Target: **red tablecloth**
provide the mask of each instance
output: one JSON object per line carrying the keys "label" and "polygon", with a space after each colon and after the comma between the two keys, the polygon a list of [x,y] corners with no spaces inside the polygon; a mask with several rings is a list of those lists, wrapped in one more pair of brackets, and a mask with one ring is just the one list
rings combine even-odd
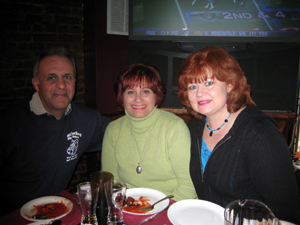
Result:
{"label": "red tablecloth", "polygon": [[[20,213],[20,209],[18,209],[2,217],[0,217],[0,224],[3,225],[26,225],[34,222],[23,218]],[[75,204],[73,204],[74,207],[70,213],[64,217],[60,219],[64,225],[76,225],[80,224],[81,220],[81,211],[80,207]],[[146,223],[146,225],[172,225],[167,216],[167,210],[165,210],[154,218],[151,222]],[[146,216],[135,215],[124,213],[124,223],[130,225],[136,225],[142,220],[148,217],[150,215]],[[61,196],[64,196],[68,198],[73,200],[78,201],[78,199],[67,191],[64,191],[58,194]],[[175,202],[173,201],[171,200],[171,202]],[[99,223],[99,225],[103,225],[101,224]]]}
{"label": "red tablecloth", "polygon": [[[165,210],[159,214],[155,217],[154,216],[153,220],[145,224],[146,225],[172,225],[172,224],[169,220],[167,214],[167,210]],[[147,216],[133,215],[125,213],[124,214],[124,223],[130,225],[136,225],[142,220],[148,217],[149,217],[149,215]]]}

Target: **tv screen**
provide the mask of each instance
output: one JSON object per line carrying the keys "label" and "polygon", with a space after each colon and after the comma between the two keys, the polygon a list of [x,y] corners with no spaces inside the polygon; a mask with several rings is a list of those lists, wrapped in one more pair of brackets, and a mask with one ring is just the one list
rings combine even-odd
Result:
{"label": "tv screen", "polygon": [[129,13],[129,40],[156,40],[179,41],[196,41],[223,42],[227,41],[256,42],[300,42],[300,0],[130,0]]}

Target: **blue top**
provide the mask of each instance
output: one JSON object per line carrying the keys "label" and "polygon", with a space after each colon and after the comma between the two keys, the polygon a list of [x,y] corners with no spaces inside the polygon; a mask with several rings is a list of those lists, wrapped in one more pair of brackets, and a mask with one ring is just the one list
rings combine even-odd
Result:
{"label": "blue top", "polygon": [[201,154],[202,168],[204,174],[204,172],[207,161],[209,157],[212,152],[208,147],[206,143],[205,143],[203,139],[202,140]]}

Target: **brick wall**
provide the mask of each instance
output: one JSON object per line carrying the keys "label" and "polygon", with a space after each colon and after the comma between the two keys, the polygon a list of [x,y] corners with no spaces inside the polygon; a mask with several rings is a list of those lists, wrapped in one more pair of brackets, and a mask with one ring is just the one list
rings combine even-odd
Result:
{"label": "brick wall", "polygon": [[0,108],[9,101],[19,99],[32,94],[34,89],[31,83],[33,63],[40,50],[54,46],[61,46],[65,47],[74,54],[77,60],[78,74],[78,81],[75,101],[84,103],[83,48],[83,41],[82,0],[47,1],[39,0],[2,0],[0,10],[1,15],[0,50]]}
{"label": "brick wall", "polygon": [[[54,46],[63,46],[73,53],[76,58],[78,71],[76,95],[74,100],[84,104],[84,85],[83,40],[83,0],[54,0],[50,1],[38,0],[1,0],[0,14],[0,109],[7,103],[33,94],[35,90],[31,84],[32,72],[34,61],[40,50]],[[76,171],[72,180],[71,186],[85,178],[86,169],[85,158],[83,158]]]}

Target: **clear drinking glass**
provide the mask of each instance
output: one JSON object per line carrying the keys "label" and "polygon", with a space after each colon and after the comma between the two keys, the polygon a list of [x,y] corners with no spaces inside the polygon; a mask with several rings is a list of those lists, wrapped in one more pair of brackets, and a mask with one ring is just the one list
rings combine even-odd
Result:
{"label": "clear drinking glass", "polygon": [[246,199],[241,201],[239,200],[234,201],[228,204],[225,209],[224,214],[225,221],[225,225],[280,225],[279,220],[267,206],[263,203],[259,201],[250,199]]}
{"label": "clear drinking glass", "polygon": [[123,213],[122,209],[123,205],[126,195],[126,185],[123,181],[117,180],[111,180],[113,181],[109,181],[104,184],[108,208],[108,213],[107,222],[111,224],[112,223],[122,223],[123,221]]}
{"label": "clear drinking glass", "polygon": [[93,182],[84,182],[77,185],[78,199],[79,197],[82,214],[81,225],[91,224],[94,225],[98,225],[98,223],[96,215],[96,206],[98,198],[99,186],[97,183]]}
{"label": "clear drinking glass", "polygon": [[90,175],[92,183],[93,182],[98,183],[99,187],[99,193],[98,200],[96,208],[96,213],[98,221],[99,223],[100,218],[106,218],[108,213],[108,209],[107,202],[104,189],[104,184],[108,181],[114,180],[113,179],[113,174],[109,172],[105,171],[98,171],[94,172]]}

